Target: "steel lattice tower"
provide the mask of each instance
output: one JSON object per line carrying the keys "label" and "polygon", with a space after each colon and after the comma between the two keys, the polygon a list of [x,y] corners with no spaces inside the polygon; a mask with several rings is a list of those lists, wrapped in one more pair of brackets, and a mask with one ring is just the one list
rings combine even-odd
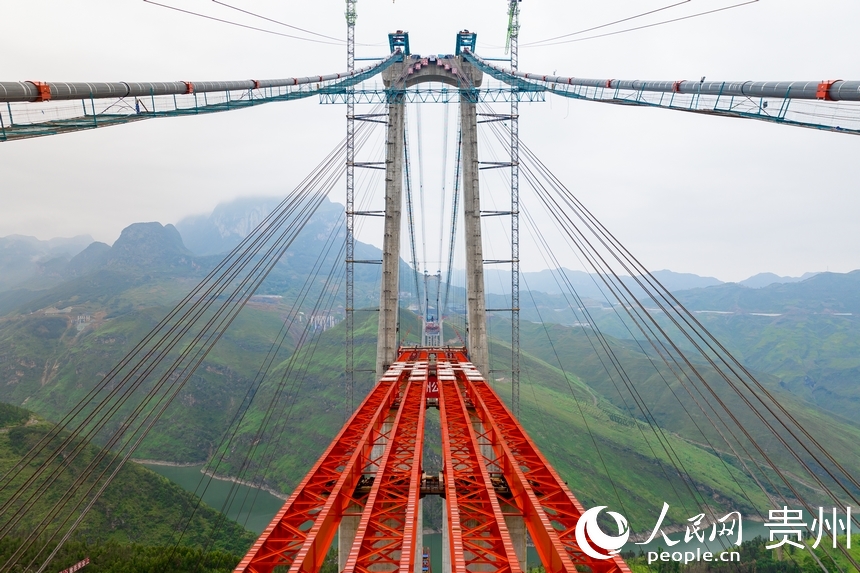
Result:
{"label": "steel lattice tower", "polygon": [[[354,88],[348,87],[346,94],[347,113],[346,156],[346,246],[345,250],[346,280],[345,323],[346,335],[346,362],[345,366],[346,386],[346,400],[347,418],[354,410],[354,313],[355,309],[354,290],[355,205],[354,200],[355,142],[355,97]],[[346,0],[347,42],[347,66],[349,75],[355,72],[355,25],[357,17],[356,6],[358,0]]]}
{"label": "steel lattice tower", "polygon": [[[520,302],[519,217],[519,100],[517,88],[512,86],[510,129],[511,163],[511,297],[511,355],[512,409],[516,417],[520,417]],[[518,67],[519,0],[510,0],[509,27],[509,45],[512,70],[516,71]]]}

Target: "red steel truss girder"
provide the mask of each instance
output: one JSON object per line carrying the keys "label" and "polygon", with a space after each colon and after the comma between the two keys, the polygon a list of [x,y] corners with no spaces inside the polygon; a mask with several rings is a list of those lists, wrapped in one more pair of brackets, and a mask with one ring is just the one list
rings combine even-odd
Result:
{"label": "red steel truss girder", "polygon": [[[598,561],[583,554],[574,537],[575,525],[584,510],[491,388],[469,362],[463,349],[402,349],[399,356],[299,486],[235,571],[254,573],[271,573],[274,569],[299,573],[316,573],[320,568],[344,514],[362,515],[346,570],[366,572],[398,571],[411,573],[414,566],[424,420],[428,381],[438,371],[439,403],[442,430],[445,494],[452,567],[455,572],[522,573],[489,472],[502,471],[513,494],[513,502],[523,516],[547,571],[571,573],[586,567],[594,573],[630,573],[620,557]],[[376,474],[370,493],[358,487],[361,477]],[[481,442],[493,448],[489,459],[482,454]],[[429,354],[436,354],[436,367],[427,368]]]}
{"label": "red steel truss girder", "polygon": [[449,535],[452,571],[460,572],[469,571],[519,573],[521,569],[505,524],[504,518],[488,473],[481,456],[477,439],[463,398],[456,382],[448,380],[439,380],[440,396],[439,403],[442,434],[446,497],[446,510],[448,514],[448,532],[442,534]]}
{"label": "red steel truss girder", "polygon": [[400,409],[390,432],[391,438],[387,444],[380,462],[381,472],[377,473],[367,501],[345,569],[346,571],[373,572],[413,571],[416,539],[415,531],[418,521],[421,463],[423,446],[427,376],[426,362],[415,362],[413,367]]}
{"label": "red steel truss girder", "polygon": [[[630,573],[626,563],[617,555],[605,560],[595,559],[583,554],[575,538],[575,529],[578,519],[585,511],[494,391],[482,379],[475,376],[468,377],[462,372],[457,372],[465,381],[467,393],[486,429],[491,428],[498,439],[493,440],[496,458],[513,493],[515,501],[525,517],[528,528],[543,563],[548,571],[575,572],[577,566],[585,566],[595,573]],[[565,554],[568,559],[560,559]]]}
{"label": "red steel truss girder", "polygon": [[317,571],[321,566],[345,510],[352,501],[352,496],[365,468],[358,460],[370,453],[374,436],[382,425],[398,395],[400,379],[395,381],[381,382],[374,388],[296,489],[260,537],[237,566],[234,572],[269,573],[279,566],[289,570]]}

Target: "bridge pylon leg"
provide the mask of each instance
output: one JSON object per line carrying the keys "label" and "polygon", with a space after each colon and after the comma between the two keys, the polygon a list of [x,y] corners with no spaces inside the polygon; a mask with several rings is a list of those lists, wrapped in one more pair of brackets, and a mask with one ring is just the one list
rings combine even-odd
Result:
{"label": "bridge pylon leg", "polygon": [[397,328],[399,293],[400,240],[403,186],[404,139],[405,123],[405,104],[401,101],[394,101],[388,104],[388,125],[386,143],[386,167],[383,251],[376,366],[377,379],[381,378],[397,356],[398,335]]}
{"label": "bridge pylon leg", "polygon": [[461,145],[462,169],[462,187],[466,257],[467,346],[471,361],[483,375],[489,376],[489,362],[484,281],[480,199],[476,104],[468,100],[467,96],[461,95],[460,109],[462,141]]}

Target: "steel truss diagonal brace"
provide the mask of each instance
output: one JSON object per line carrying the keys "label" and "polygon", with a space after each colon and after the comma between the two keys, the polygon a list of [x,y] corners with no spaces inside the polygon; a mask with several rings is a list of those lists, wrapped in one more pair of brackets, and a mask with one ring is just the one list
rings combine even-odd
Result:
{"label": "steel truss diagonal brace", "polygon": [[479,445],[459,384],[453,381],[441,380],[439,405],[442,431],[445,488],[448,531],[442,533],[449,536],[452,572],[501,572],[520,573],[521,569],[502,512],[486,467],[480,455]]}
{"label": "steel truss diagonal brace", "polygon": [[370,451],[392,405],[398,397],[401,373],[395,380],[381,382],[372,391],[333,441],[327,450],[298,486],[285,504],[236,568],[234,572],[269,573],[275,569],[313,571],[319,570],[345,510],[352,501],[352,497],[365,469],[361,461],[370,457]]}
{"label": "steel truss diagonal brace", "polygon": [[577,521],[585,511],[497,395],[482,379],[473,376],[465,380],[466,394],[474,404],[476,414],[483,424],[486,431],[493,433],[494,464],[499,466],[513,494],[514,502],[525,517],[528,530],[547,572],[565,572],[574,573],[584,566],[595,573],[629,573],[629,568],[618,555],[602,560],[591,558],[582,552],[574,536]]}
{"label": "steel truss diagonal brace", "polygon": [[371,488],[345,569],[352,572],[380,572],[413,571],[416,545],[416,527],[418,519],[424,429],[427,368],[426,363],[417,362],[414,367],[403,396],[400,407],[389,434],[391,438],[387,443],[379,464],[380,469]]}

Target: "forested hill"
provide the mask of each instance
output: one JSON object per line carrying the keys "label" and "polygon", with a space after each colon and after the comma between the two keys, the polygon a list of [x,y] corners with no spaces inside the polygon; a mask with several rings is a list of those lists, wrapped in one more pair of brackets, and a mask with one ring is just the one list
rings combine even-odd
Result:
{"label": "forested hill", "polygon": [[845,313],[860,314],[860,269],[847,273],[819,273],[805,280],[788,283],[776,283],[760,288],[751,288],[735,283],[729,283],[703,288],[689,289],[674,294],[689,310],[758,313],[800,314],[807,313],[836,314]]}
{"label": "forested hill", "polygon": [[[204,547],[211,541],[211,549],[227,551],[236,554],[243,554],[255,536],[233,521],[221,517],[219,513],[173,483],[140,465],[129,462],[123,468],[93,507],[71,539],[78,541],[112,541],[123,544],[130,543],[169,546],[173,544]],[[50,431],[52,426],[29,411],[7,404],[0,403],[0,475],[4,475],[36,444]],[[8,537],[13,538],[23,537],[39,524],[61,492],[70,487],[82,470],[97,453],[99,449],[89,446],[73,461],[70,471],[65,472],[52,487],[53,495],[41,496],[33,509],[27,512]],[[8,488],[0,494],[0,504],[9,499],[2,496],[15,488]],[[33,471],[28,468],[16,481],[21,481]],[[89,484],[85,482],[75,489],[82,492]],[[187,526],[187,535],[181,540],[179,533]]]}
{"label": "forested hill", "polygon": [[[347,399],[343,391],[344,329],[337,321],[342,315],[342,283],[316,276],[309,299],[298,302],[298,292],[329,239],[342,245],[341,206],[325,202],[259,291],[227,331],[151,432],[135,456],[174,462],[206,462],[219,474],[255,481],[287,494],[324,449],[343,422]],[[690,478],[715,507],[744,509],[767,503],[739,465],[708,446],[691,418],[671,395],[678,390],[665,382],[617,319],[617,308],[594,300],[595,324],[580,324],[561,294],[523,292],[523,424],[586,505],[595,505],[624,495],[633,527],[652,522],[663,501],[685,487],[683,479],[667,479],[667,459],[648,442],[643,416],[627,407],[629,397],[618,390],[588,343],[586,330],[599,326],[639,386],[654,403],[654,418],[666,429],[673,448],[689,461]],[[185,228],[148,223],[130,226],[113,246],[95,245],[0,294],[0,400],[26,407],[47,420],[58,420],[124,356],[221,257],[190,249],[180,234]],[[720,284],[680,292],[676,295],[777,393],[782,401],[854,471],[860,472],[860,426],[851,414],[858,386],[851,370],[860,367],[853,284],[858,276],[822,274],[804,281],[759,288]],[[378,265],[364,265],[357,282],[356,369],[372,370],[375,353]],[[503,312],[491,316],[493,384],[505,398],[511,393],[504,371],[510,327]],[[229,248],[252,220],[223,213],[194,223],[204,239],[216,232],[224,242],[212,245],[213,252]],[[292,322],[259,390],[254,390],[260,369],[297,301],[304,314]],[[421,326],[405,308],[401,313],[401,337],[414,342]],[[428,443],[428,472],[438,471],[438,444]],[[256,397],[233,429],[230,424],[248,394]],[[363,244],[357,258],[379,259],[379,249]],[[325,292],[333,303],[322,313],[313,303]],[[368,374],[355,391],[358,401],[372,383]],[[324,265],[342,262],[335,249],[322,257]],[[463,333],[446,330],[445,340],[457,345]],[[690,517],[673,508],[669,518],[677,524]],[[492,295],[488,305],[506,309],[502,295]],[[234,444],[226,452],[224,439],[236,429]],[[404,265],[401,283],[407,289],[411,271]],[[260,426],[275,406],[274,425]],[[225,461],[216,468],[213,463],[223,451]],[[794,459],[777,460],[791,470]]]}
{"label": "forested hill", "polygon": [[857,414],[860,410],[860,270],[844,274],[822,273],[801,282],[771,285],[760,289],[752,289],[730,284],[675,293],[679,300],[722,342],[749,367],[778,377],[781,388],[828,411],[838,414],[847,421],[860,422]]}

